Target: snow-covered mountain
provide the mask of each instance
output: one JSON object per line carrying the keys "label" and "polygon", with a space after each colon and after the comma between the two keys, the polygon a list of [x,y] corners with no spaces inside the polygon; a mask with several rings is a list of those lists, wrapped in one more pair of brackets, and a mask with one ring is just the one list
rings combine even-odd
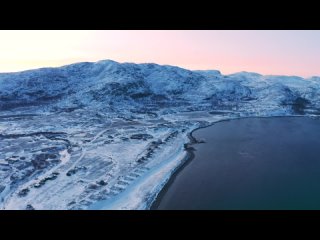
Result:
{"label": "snow-covered mountain", "polygon": [[253,101],[256,106],[267,103],[289,111],[289,105],[304,103],[309,106],[316,107],[320,104],[319,92],[320,88],[319,78],[304,79],[299,77],[277,76],[265,76],[255,73],[242,72],[235,74],[223,76],[219,71],[191,71],[177,67],[148,64],[119,63],[109,60],[105,60],[94,63],[79,63],[57,68],[47,68],[16,73],[10,73],[0,74],[0,110],[8,110],[23,106],[31,106],[40,105],[57,108],[70,107],[92,107],[100,109],[116,108],[151,108],[157,110],[165,108],[176,107],[195,109],[205,109],[226,108],[236,105],[241,108]]}
{"label": "snow-covered mountain", "polygon": [[176,168],[184,161],[186,153],[187,134],[195,128],[213,123],[219,120],[248,116],[257,116],[320,115],[320,76],[307,79],[293,76],[264,76],[256,73],[242,72],[224,76],[218,70],[192,71],[172,66],[164,66],[153,64],[118,63],[110,60],[105,60],[94,63],[78,63],[58,68],[47,68],[14,73],[0,73],[0,209],[145,209],[149,207],[154,198]]}

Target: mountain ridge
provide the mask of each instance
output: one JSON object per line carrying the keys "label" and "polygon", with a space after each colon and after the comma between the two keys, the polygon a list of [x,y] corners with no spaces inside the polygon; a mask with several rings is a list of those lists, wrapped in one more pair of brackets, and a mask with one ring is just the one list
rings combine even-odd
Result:
{"label": "mountain ridge", "polygon": [[181,108],[186,107],[205,110],[220,108],[231,108],[235,105],[241,109],[246,101],[257,100],[256,105],[265,105],[266,100],[272,105],[277,105],[281,109],[297,99],[304,99],[308,104],[318,108],[320,100],[318,96],[320,92],[320,77],[305,78],[293,76],[263,75],[245,71],[223,76],[219,70],[190,70],[175,66],[146,63],[137,64],[128,62],[122,63],[111,60],[102,60],[95,62],[83,62],[71,64],[56,68],[43,68],[13,73],[0,73],[0,110],[12,110],[19,107],[29,107],[42,105],[49,109],[64,108],[68,106],[89,107],[95,106],[98,110],[108,106],[113,106],[113,109],[123,109],[124,105],[130,108],[142,108],[151,105],[157,110],[167,107]]}

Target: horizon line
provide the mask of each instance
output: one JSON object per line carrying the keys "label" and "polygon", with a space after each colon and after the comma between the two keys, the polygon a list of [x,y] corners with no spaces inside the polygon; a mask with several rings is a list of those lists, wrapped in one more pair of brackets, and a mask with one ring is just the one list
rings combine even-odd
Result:
{"label": "horizon line", "polygon": [[62,68],[68,66],[84,63],[97,63],[101,62],[106,61],[114,62],[118,64],[133,64],[137,65],[150,64],[154,64],[160,66],[167,66],[179,68],[190,71],[218,71],[221,75],[222,76],[228,76],[237,74],[242,73],[248,73],[257,74],[265,77],[270,76],[275,76],[292,77],[296,77],[304,79],[308,79],[316,77],[320,77],[320,74],[319,76],[315,75],[301,76],[297,75],[279,74],[267,74],[248,70],[244,70],[225,74],[222,70],[218,69],[207,69],[209,68],[203,69],[196,69],[188,68],[183,66],[167,64],[162,64],[154,62],[140,62],[122,61],[118,61],[110,59],[100,59],[102,60],[90,61],[82,61],[69,63],[61,65],[51,66],[47,66],[32,68],[24,69],[13,71],[4,72],[0,72],[0,74],[10,74],[19,73],[38,70],[45,69],[51,69]]}

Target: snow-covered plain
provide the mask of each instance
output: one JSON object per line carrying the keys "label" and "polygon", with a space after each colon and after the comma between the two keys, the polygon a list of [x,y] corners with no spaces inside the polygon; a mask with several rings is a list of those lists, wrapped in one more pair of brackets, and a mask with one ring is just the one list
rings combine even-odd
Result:
{"label": "snow-covered plain", "polygon": [[110,60],[106,60],[93,63],[79,63],[57,68],[49,68],[13,73],[0,73],[0,209],[148,209],[159,192],[175,170],[185,161],[187,153],[184,145],[189,142],[188,133],[201,126],[206,126],[221,120],[234,118],[256,116],[290,116],[295,115],[316,117],[320,115],[320,77],[313,77],[308,79],[292,76],[265,76],[255,73],[242,72],[230,75],[223,75],[218,71],[192,71],[172,66],[162,66],[155,64],[118,63]]}

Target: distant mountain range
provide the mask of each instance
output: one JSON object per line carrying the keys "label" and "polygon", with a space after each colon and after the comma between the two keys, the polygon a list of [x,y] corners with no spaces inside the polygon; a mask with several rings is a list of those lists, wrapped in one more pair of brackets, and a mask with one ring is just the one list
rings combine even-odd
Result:
{"label": "distant mountain range", "polygon": [[11,110],[23,107],[53,111],[64,110],[71,111],[78,108],[95,108],[100,111],[119,111],[123,109],[135,111],[165,111],[172,110],[176,111],[213,110],[234,110],[251,113],[278,113],[303,114],[309,111],[318,114],[320,106],[320,77],[314,77],[307,79],[294,76],[265,76],[255,73],[244,72],[228,75],[222,75],[218,70],[198,71],[192,71],[174,66],[151,64],[118,63],[110,60],[105,60],[94,63],[86,62],[73,64],[57,68],[45,68],[14,73],[0,73],[0,111]]}

